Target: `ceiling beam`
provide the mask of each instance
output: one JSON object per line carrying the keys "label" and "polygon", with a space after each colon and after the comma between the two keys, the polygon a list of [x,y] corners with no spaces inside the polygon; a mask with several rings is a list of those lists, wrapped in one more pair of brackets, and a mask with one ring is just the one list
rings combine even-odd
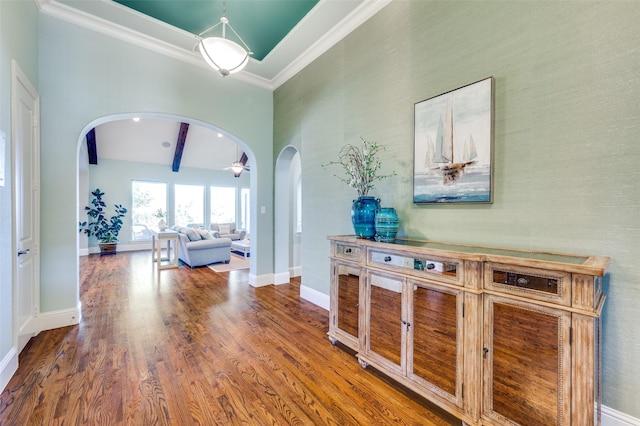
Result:
{"label": "ceiling beam", "polygon": [[87,145],[88,157],[89,164],[96,165],[98,164],[97,153],[96,139],[95,132],[95,128],[93,128],[86,134],[86,141]]}
{"label": "ceiling beam", "polygon": [[172,168],[172,172],[178,172],[180,167],[181,160],[184,148],[189,127],[190,124],[182,122],[180,126],[174,157]]}

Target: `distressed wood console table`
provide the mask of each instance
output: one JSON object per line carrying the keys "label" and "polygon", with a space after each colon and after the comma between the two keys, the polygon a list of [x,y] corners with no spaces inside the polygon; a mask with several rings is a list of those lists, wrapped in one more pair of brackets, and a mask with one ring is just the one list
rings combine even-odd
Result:
{"label": "distressed wood console table", "polygon": [[340,342],[356,351],[363,369],[370,365],[461,419],[464,425],[600,425],[600,316],[605,299],[601,284],[609,257],[537,252],[401,239],[391,243],[381,243],[349,236],[330,236],[331,281],[329,337],[332,343]]}

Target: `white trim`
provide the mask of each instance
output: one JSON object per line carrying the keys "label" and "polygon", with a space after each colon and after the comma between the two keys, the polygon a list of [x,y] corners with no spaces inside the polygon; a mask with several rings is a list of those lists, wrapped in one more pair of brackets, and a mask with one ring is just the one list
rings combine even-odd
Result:
{"label": "white trim", "polygon": [[[59,19],[112,37],[205,69],[211,69],[197,52],[176,45],[147,35],[124,26],[77,9],[55,0],[34,0],[40,12]],[[304,68],[391,2],[393,0],[364,0],[359,6],[327,32],[317,41],[282,69],[274,78],[270,79],[245,71],[234,74],[232,78],[269,90],[274,90]],[[186,39],[190,34],[138,13],[145,19],[154,21],[178,33],[184,33]],[[212,78],[221,78],[218,73],[212,70]],[[250,58],[251,63],[260,66],[260,62]],[[273,50],[281,48],[282,40]]]}
{"label": "white trim", "polygon": [[330,302],[329,296],[319,291],[303,285],[301,285],[300,290],[300,297],[328,311],[329,310]]}
{"label": "white trim", "polygon": [[18,354],[13,346],[9,351],[5,357],[0,363],[0,393],[2,393],[10,380],[13,376],[17,370],[18,366]]}
{"label": "white trim", "polygon": [[288,272],[284,272],[282,273],[278,273],[274,274],[274,284],[278,285],[281,284],[289,283],[290,281],[290,273]]}
{"label": "white trim", "polygon": [[22,302],[19,298],[18,285],[25,285],[18,282],[19,276],[18,271],[20,262],[15,254],[18,252],[18,230],[13,229],[11,237],[12,269],[12,288],[13,330],[12,341],[17,350],[21,350],[28,341],[27,335],[36,335],[41,331],[37,328],[40,303],[40,219],[41,215],[40,205],[40,98],[37,91],[15,60],[11,60],[11,127],[12,131],[11,142],[11,170],[12,175],[11,196],[12,202],[11,215],[12,223],[17,224],[18,213],[25,215],[22,211],[18,212],[18,197],[24,194],[19,194],[17,184],[22,183],[17,177],[19,166],[16,162],[17,142],[17,129],[22,123],[18,123],[18,87],[24,88],[33,101],[33,120],[30,129],[33,133],[33,144],[31,156],[28,160],[32,161],[31,192],[33,199],[31,210],[34,223],[32,232],[33,240],[31,247],[33,251],[33,279],[29,284],[33,286],[33,314],[28,321],[21,336],[18,315],[20,315],[18,307]]}
{"label": "white trim", "polygon": [[[67,22],[138,46],[202,68],[211,70],[212,78],[222,78],[218,73],[213,71],[209,65],[204,61],[199,53],[185,49],[107,20],[66,5],[55,0],[35,0],[40,12]],[[234,75],[233,78],[265,89],[273,90],[273,85],[268,79],[245,71]]]}
{"label": "white trim", "polygon": [[298,277],[302,275],[302,266],[299,265],[299,266],[290,267],[289,269],[289,273],[290,277]]}
{"label": "white trim", "polygon": [[[117,248],[117,252],[142,251],[151,251],[151,243],[144,243],[124,244],[118,243]],[[81,256],[85,256],[89,254],[99,254],[101,249],[97,246],[90,246],[92,247],[78,249],[78,254]]]}
{"label": "white trim", "polygon": [[261,287],[274,284],[274,279],[274,275],[272,274],[256,275],[250,272],[249,277],[249,284],[254,287]]}
{"label": "white trim", "polygon": [[40,331],[50,330],[79,324],[81,317],[81,303],[78,301],[78,306],[75,308],[53,311],[41,313],[38,319],[39,321],[39,327]]}
{"label": "white trim", "polygon": [[640,419],[633,417],[618,411],[609,407],[602,405],[602,426],[640,426]]}
{"label": "white trim", "polygon": [[272,87],[275,90],[308,65],[373,16],[382,9],[389,4],[393,0],[366,0],[337,24],[321,38],[313,44],[275,76],[271,81]]}

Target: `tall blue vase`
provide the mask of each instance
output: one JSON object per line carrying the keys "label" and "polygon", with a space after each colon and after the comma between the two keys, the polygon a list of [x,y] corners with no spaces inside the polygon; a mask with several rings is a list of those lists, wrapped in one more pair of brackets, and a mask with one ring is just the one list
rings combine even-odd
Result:
{"label": "tall blue vase", "polygon": [[375,213],[380,207],[380,200],[372,196],[360,196],[355,200],[353,202],[351,211],[352,221],[357,238],[364,238],[373,239],[375,235]]}
{"label": "tall blue vase", "polygon": [[382,207],[376,212],[375,219],[375,229],[376,235],[375,237],[376,241],[385,242],[392,242],[395,240],[399,226],[399,218],[394,208],[386,207]]}

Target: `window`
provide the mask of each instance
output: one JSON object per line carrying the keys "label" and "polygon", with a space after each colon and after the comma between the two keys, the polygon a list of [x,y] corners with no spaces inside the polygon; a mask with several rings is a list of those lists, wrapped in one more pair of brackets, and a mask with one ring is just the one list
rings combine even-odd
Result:
{"label": "window", "polygon": [[199,185],[185,185],[175,184],[175,224],[183,226],[195,225],[204,226],[204,187]]}
{"label": "window", "polygon": [[132,241],[142,241],[151,239],[150,229],[157,229],[157,225],[160,219],[167,221],[167,184],[162,182],[155,182],[135,181],[132,181]]}
{"label": "window", "polygon": [[215,187],[210,187],[211,207],[211,223],[228,223],[236,221],[236,189],[232,187]]}

